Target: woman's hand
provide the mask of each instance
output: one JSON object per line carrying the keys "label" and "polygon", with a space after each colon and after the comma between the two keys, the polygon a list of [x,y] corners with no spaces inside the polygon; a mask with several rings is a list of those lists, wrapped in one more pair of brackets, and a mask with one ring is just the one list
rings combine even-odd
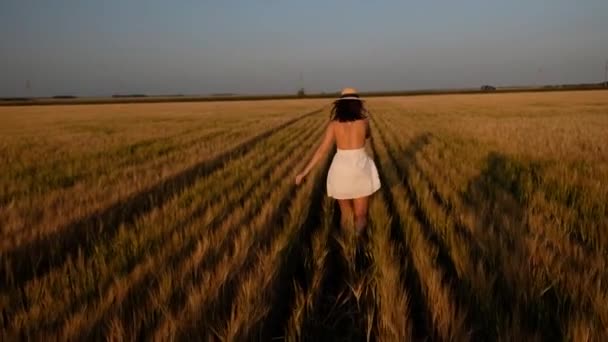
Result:
{"label": "woman's hand", "polygon": [[296,174],[295,183],[297,185],[301,184],[301,183],[305,176],[305,174],[301,173],[297,175]]}

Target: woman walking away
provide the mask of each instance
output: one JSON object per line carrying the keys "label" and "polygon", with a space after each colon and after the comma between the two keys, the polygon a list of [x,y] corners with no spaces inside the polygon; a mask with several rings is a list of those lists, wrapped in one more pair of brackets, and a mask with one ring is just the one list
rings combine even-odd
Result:
{"label": "woman walking away", "polygon": [[300,184],[302,180],[330,149],[335,141],[338,148],[330,166],[327,177],[327,195],[338,200],[341,213],[341,225],[343,229],[347,229],[354,216],[355,227],[357,236],[361,234],[367,225],[368,202],[369,196],[380,188],[380,182],[376,166],[365,150],[365,143],[370,134],[369,123],[363,101],[354,88],[344,88],[341,97],[334,101],[329,123],[322,141],[304,170],[296,176],[295,184]]}

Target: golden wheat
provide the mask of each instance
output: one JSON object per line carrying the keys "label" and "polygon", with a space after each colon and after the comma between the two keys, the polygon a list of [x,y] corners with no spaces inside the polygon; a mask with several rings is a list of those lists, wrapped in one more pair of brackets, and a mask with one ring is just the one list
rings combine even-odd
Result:
{"label": "golden wheat", "polygon": [[425,340],[546,340],[601,341],[608,338],[608,139],[608,97],[605,91],[458,95],[369,98],[373,138],[368,148],[379,170],[383,188],[370,199],[368,232],[361,238],[341,228],[338,207],[323,191],[331,154],[299,188],[292,180],[318,143],[328,116],[328,100],[303,100],[11,107],[0,107],[0,215],[0,339],[5,340],[132,340],[141,339],[274,340]]}

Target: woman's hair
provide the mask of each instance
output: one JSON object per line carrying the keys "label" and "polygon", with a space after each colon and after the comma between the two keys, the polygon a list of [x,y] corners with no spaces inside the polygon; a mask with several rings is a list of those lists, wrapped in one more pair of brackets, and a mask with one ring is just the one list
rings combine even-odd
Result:
{"label": "woman's hair", "polygon": [[366,118],[368,111],[364,106],[363,102],[359,100],[349,99],[343,100],[337,100],[333,103],[333,107],[331,111],[330,118],[331,121],[345,122],[358,120]]}

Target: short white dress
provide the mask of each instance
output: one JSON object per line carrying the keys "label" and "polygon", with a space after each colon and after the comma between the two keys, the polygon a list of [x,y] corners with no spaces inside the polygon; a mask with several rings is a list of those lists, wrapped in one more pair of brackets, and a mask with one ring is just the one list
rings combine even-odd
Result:
{"label": "short white dress", "polygon": [[350,149],[346,150],[338,149],[334,156],[328,172],[327,181],[327,192],[328,196],[338,199],[351,199],[363,197],[371,195],[379,189],[381,185],[377,169],[373,160],[366,152],[364,148],[358,149]]}

